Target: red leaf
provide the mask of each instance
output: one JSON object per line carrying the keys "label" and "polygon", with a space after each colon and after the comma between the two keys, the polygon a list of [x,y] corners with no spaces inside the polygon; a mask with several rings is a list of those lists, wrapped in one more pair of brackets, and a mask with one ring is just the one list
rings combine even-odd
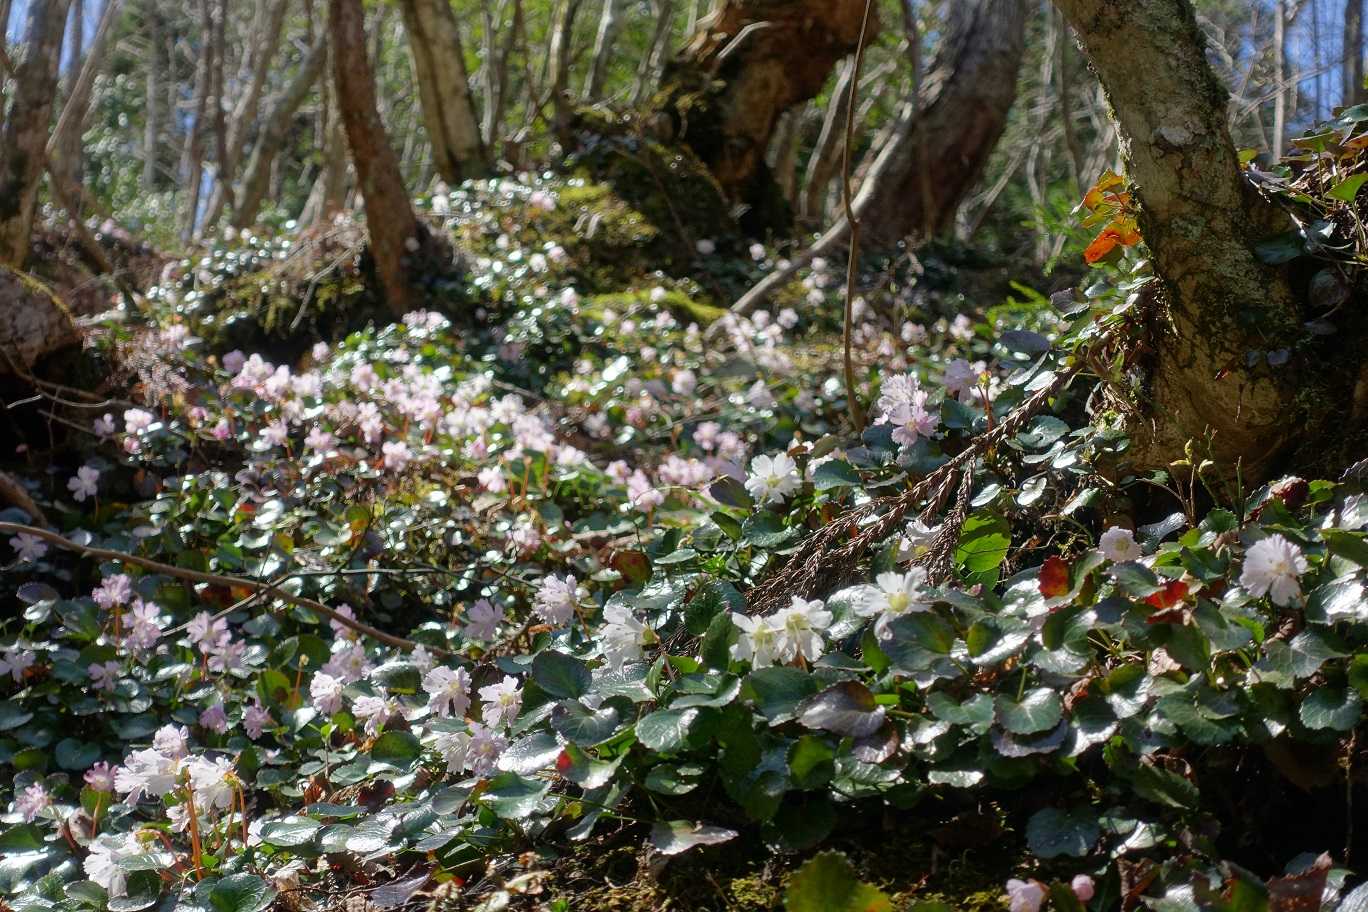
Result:
{"label": "red leaf", "polygon": [[1174,580],[1166,583],[1162,589],[1146,598],[1146,602],[1154,608],[1161,610],[1169,609],[1183,601],[1189,592],[1188,584],[1180,580]]}
{"label": "red leaf", "polygon": [[555,765],[558,773],[563,775],[573,768],[574,762],[566,750],[562,750],[558,756]]}
{"label": "red leaf", "polygon": [[1039,590],[1044,597],[1049,598],[1065,595],[1069,590],[1069,567],[1066,561],[1058,555],[1052,555],[1045,562],[1041,569],[1039,584]]}

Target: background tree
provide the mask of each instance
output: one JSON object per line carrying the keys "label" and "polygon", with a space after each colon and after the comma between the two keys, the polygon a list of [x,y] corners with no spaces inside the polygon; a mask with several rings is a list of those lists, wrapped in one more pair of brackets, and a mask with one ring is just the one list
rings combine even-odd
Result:
{"label": "background tree", "polygon": [[400,317],[412,308],[414,296],[405,262],[406,257],[418,249],[420,232],[399,167],[377,107],[375,82],[366,47],[364,17],[360,0],[329,0],[329,29],[332,45],[332,62],[338,105],[365,207],[370,249],[388,307]]}

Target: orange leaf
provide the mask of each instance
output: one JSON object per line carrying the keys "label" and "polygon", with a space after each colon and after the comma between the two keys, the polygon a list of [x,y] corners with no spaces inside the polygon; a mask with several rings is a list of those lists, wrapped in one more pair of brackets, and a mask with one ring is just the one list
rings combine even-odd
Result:
{"label": "orange leaf", "polygon": [[1069,590],[1069,566],[1059,555],[1052,555],[1047,559],[1042,567],[1039,582],[1039,590],[1044,597],[1049,598],[1065,595]]}
{"label": "orange leaf", "polygon": [[1111,253],[1120,243],[1120,239],[1115,229],[1109,226],[1102,231],[1088,246],[1084,252],[1085,261],[1090,265],[1099,262]]}

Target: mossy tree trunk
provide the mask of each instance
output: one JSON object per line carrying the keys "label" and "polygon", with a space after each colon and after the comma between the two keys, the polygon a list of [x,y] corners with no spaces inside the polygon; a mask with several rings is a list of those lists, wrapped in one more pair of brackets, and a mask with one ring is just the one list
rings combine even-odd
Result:
{"label": "mossy tree trunk", "polygon": [[362,0],[330,0],[329,30],[332,43],[333,73],[338,103],[365,208],[371,253],[388,306],[396,316],[403,316],[412,308],[414,296],[406,261],[420,243],[420,230],[396,157],[378,111],[375,82],[366,46]]}
{"label": "mossy tree trunk", "polygon": [[[1246,482],[1267,477],[1295,444],[1309,439],[1329,416],[1335,384],[1345,384],[1336,397],[1347,418],[1357,369],[1351,363],[1321,364],[1304,332],[1298,303],[1286,276],[1259,261],[1253,245],[1276,231],[1275,214],[1244,179],[1227,126],[1227,94],[1206,61],[1204,40],[1189,0],[1133,0],[1123,7],[1107,0],[1055,0],[1071,25],[1107,96],[1127,174],[1135,187],[1140,227],[1164,292],[1152,331],[1153,353],[1144,400],[1132,425],[1131,459],[1137,468],[1162,467],[1183,456],[1186,442],[1211,436],[1211,455],[1229,477],[1239,461]],[[1293,352],[1289,363],[1270,366],[1269,352]]]}
{"label": "mossy tree trunk", "polygon": [[[658,97],[660,110],[668,117],[675,137],[688,145],[711,170],[731,202],[746,206],[741,225],[754,232],[786,228],[791,216],[766,165],[765,156],[780,115],[819,93],[839,60],[856,50],[865,8],[865,0],[720,0],[681,53],[667,65]],[[871,21],[869,38],[873,39],[875,24]]]}

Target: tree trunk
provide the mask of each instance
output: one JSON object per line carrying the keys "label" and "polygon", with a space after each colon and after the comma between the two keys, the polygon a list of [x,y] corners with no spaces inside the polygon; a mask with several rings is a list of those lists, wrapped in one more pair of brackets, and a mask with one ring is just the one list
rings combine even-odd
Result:
{"label": "tree trunk", "polygon": [[584,100],[591,103],[601,99],[607,79],[608,66],[613,54],[613,47],[620,22],[619,9],[619,0],[604,0],[602,11],[595,40],[592,59],[584,93]]}
{"label": "tree trunk", "polygon": [[[774,206],[778,196],[764,158],[780,114],[813,97],[821,90],[838,61],[856,49],[866,4],[863,0],[720,0],[699,31],[665,70],[661,106],[671,123],[676,137],[689,145],[714,175],[729,199],[748,208],[741,225],[754,233],[787,227],[788,206]],[[877,26],[871,21],[870,41]]]}
{"label": "tree trunk", "polygon": [[70,0],[29,0],[24,57],[17,70],[13,98],[8,115],[0,131],[0,263],[22,268],[28,254],[39,187],[42,178],[54,96],[57,88],[62,42]]}
{"label": "tree trunk", "polygon": [[[856,210],[867,240],[872,244],[890,246],[907,237],[921,242],[953,225],[958,207],[978,180],[1006,126],[1024,54],[1026,10],[1024,0],[979,0],[954,6],[944,39],[921,86],[919,111],[908,105],[894,139],[881,150],[861,191],[862,203]],[[880,183],[866,191],[876,173],[881,174]]]}
{"label": "tree trunk", "polygon": [[68,186],[80,186],[81,180],[82,136],[90,108],[95,79],[102,68],[116,21],[122,4],[122,0],[106,0],[95,37],[80,67],[47,148],[53,166],[60,174],[60,179]]}
{"label": "tree trunk", "polygon": [[146,61],[143,160],[141,183],[142,191],[150,193],[156,189],[158,178],[158,167],[163,146],[161,141],[162,113],[165,97],[161,84],[161,72],[163,41],[161,16],[156,7],[156,0],[146,0],[144,5],[148,34],[148,49]]}
{"label": "tree trunk", "polygon": [[477,177],[489,173],[490,166],[480,131],[479,120],[471,95],[458,26],[448,0],[400,0],[399,4],[410,45],[424,122],[432,149],[434,164],[442,179],[454,186],[467,177]]}
{"label": "tree trunk", "polygon": [[194,117],[187,136],[180,170],[185,176],[188,199],[182,218],[181,236],[182,242],[189,242],[198,219],[204,160],[204,139],[209,127],[207,123],[209,98],[212,90],[214,31],[210,0],[199,0],[201,33],[200,58],[196,71]]}
{"label": "tree trunk", "polygon": [[1286,7],[1286,0],[1275,0],[1273,9],[1274,23],[1272,52],[1274,60],[1274,85],[1273,140],[1272,155],[1275,160],[1280,160],[1283,155],[1287,116],[1287,52],[1286,29],[1288,22],[1288,11]]}
{"label": "tree trunk", "polygon": [[[874,143],[880,150],[864,176],[851,207],[862,230],[873,243],[889,246],[908,236],[921,241],[952,224],[957,207],[974,183],[1003,130],[1015,92],[1015,80],[1023,57],[1025,0],[975,0],[967,5],[954,7],[948,30],[931,69],[882,142]],[[732,310],[747,313],[789,282],[800,268],[844,245],[852,227],[844,216],[804,253],[793,258],[786,268],[775,270],[736,301]],[[914,23],[908,23],[910,40],[916,40]]]}
{"label": "tree trunk", "polygon": [[329,21],[333,53],[333,73],[339,107],[365,207],[371,253],[388,305],[397,317],[409,312],[416,297],[409,283],[406,264],[406,247],[419,242],[420,230],[392,148],[378,112],[374,77],[366,51],[363,11],[360,0],[329,0]]}
{"label": "tree trunk", "polygon": [[1227,126],[1227,95],[1206,61],[1204,40],[1189,0],[1136,0],[1120,17],[1106,0],[1055,0],[1076,31],[1085,55],[1103,85],[1119,136],[1122,161],[1136,189],[1140,229],[1151,252],[1154,271],[1163,284],[1166,307],[1152,330],[1154,352],[1141,419],[1134,424],[1129,458],[1139,469],[1162,467],[1183,456],[1185,444],[1213,433],[1210,455],[1229,476],[1239,461],[1246,483],[1264,478],[1295,438],[1308,433],[1310,418],[1295,405],[1332,370],[1292,362],[1271,369],[1264,355],[1268,349],[1294,348],[1304,334],[1291,289],[1282,274],[1261,264],[1252,246],[1271,231],[1272,215],[1244,179]]}
{"label": "tree trunk", "polygon": [[1364,0],[1344,0],[1342,91],[1342,104],[1348,106],[1361,103],[1365,99],[1364,78]]}
{"label": "tree trunk", "polygon": [[674,0],[656,0],[656,25],[648,53],[642,57],[637,72],[632,94],[632,102],[634,106],[641,104],[650,92],[661,72],[668,50],[671,23],[674,15]]}
{"label": "tree trunk", "polygon": [[270,187],[272,166],[283,144],[296,112],[311,92],[323,69],[327,54],[324,40],[321,35],[300,63],[298,71],[283,95],[270,112],[250,156],[239,192],[238,204],[233,213],[232,225],[240,230],[254,223]]}
{"label": "tree trunk", "polygon": [[237,177],[249,129],[256,121],[260,106],[260,101],[283,36],[285,19],[290,0],[274,0],[253,39],[255,44],[253,64],[246,90],[235,106],[228,124],[225,145],[225,160],[220,163],[218,178],[203,221],[202,231],[207,231],[217,223]]}
{"label": "tree trunk", "polygon": [[570,121],[570,103],[569,92],[570,72],[574,54],[573,37],[576,19],[583,0],[565,0],[550,42],[548,65],[551,80],[550,91],[558,126]]}

